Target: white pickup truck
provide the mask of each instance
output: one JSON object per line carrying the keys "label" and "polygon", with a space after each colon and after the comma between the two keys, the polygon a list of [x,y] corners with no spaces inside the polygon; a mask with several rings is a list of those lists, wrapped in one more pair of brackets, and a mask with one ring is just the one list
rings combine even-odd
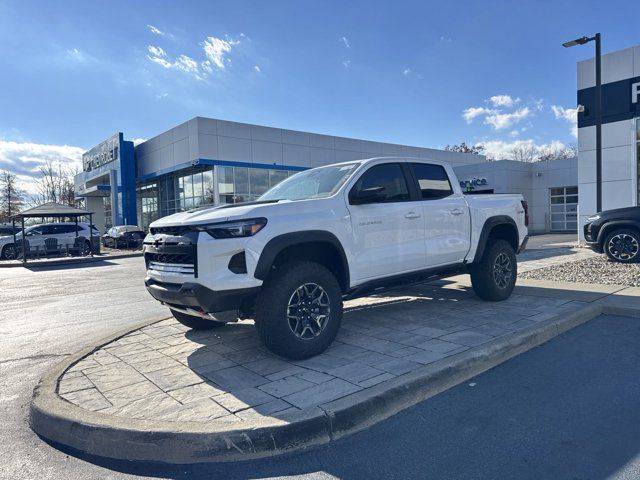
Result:
{"label": "white pickup truck", "polygon": [[468,272],[475,292],[482,299],[499,301],[510,297],[517,277],[516,256],[527,244],[527,206],[520,194],[464,195],[453,171],[449,165],[424,159],[387,157],[341,163],[303,171],[281,182],[254,202],[189,210],[154,221],[144,242],[147,269],[146,286],[152,296],[167,306],[178,321],[194,329],[215,328],[240,318],[253,318],[262,341],[272,352],[291,359],[304,359],[323,352],[334,339],[341,324],[343,301],[400,285]]}

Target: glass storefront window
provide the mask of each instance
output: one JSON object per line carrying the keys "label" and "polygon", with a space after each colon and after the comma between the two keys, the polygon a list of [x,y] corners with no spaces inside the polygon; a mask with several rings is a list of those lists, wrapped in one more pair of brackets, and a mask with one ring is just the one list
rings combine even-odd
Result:
{"label": "glass storefront window", "polygon": [[204,204],[209,205],[215,203],[214,191],[213,176],[213,170],[209,170],[202,172],[202,180],[203,190]]}
{"label": "glass storefront window", "polygon": [[269,189],[269,174],[268,170],[260,169],[250,169],[250,193],[252,197],[261,195]]}
{"label": "glass storefront window", "polygon": [[249,194],[249,181],[248,168],[234,168],[234,193],[239,194]]}
{"label": "glass storefront window", "polygon": [[111,195],[103,197],[104,216],[105,226],[105,230],[113,227],[112,212]]}
{"label": "glass storefront window", "polygon": [[237,203],[255,200],[269,189],[288,177],[291,173],[284,170],[221,166],[217,168],[217,175],[219,202],[223,204]]}

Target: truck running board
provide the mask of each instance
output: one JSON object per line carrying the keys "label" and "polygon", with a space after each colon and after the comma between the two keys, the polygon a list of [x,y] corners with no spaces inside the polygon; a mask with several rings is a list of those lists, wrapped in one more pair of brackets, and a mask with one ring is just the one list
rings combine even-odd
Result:
{"label": "truck running board", "polygon": [[466,266],[462,263],[445,267],[433,268],[408,273],[374,280],[353,288],[343,296],[343,300],[349,300],[384,291],[409,285],[414,285],[424,283],[451,276],[468,273]]}

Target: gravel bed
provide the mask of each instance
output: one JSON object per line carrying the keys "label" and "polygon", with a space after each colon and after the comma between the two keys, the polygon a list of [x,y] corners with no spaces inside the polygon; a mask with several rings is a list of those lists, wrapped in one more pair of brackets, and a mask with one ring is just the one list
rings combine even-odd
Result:
{"label": "gravel bed", "polygon": [[520,278],[582,283],[613,285],[640,286],[640,264],[625,264],[609,261],[606,256],[601,255],[590,258],[532,270],[519,274]]}

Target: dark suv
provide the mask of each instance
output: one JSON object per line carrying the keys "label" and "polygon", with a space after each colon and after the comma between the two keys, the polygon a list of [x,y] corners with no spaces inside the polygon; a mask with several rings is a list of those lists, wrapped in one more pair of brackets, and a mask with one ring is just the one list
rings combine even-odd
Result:
{"label": "dark suv", "polygon": [[588,246],[600,253],[604,252],[613,261],[624,263],[634,263],[640,261],[640,206],[603,211],[587,219],[588,223],[584,227],[584,236]]}

